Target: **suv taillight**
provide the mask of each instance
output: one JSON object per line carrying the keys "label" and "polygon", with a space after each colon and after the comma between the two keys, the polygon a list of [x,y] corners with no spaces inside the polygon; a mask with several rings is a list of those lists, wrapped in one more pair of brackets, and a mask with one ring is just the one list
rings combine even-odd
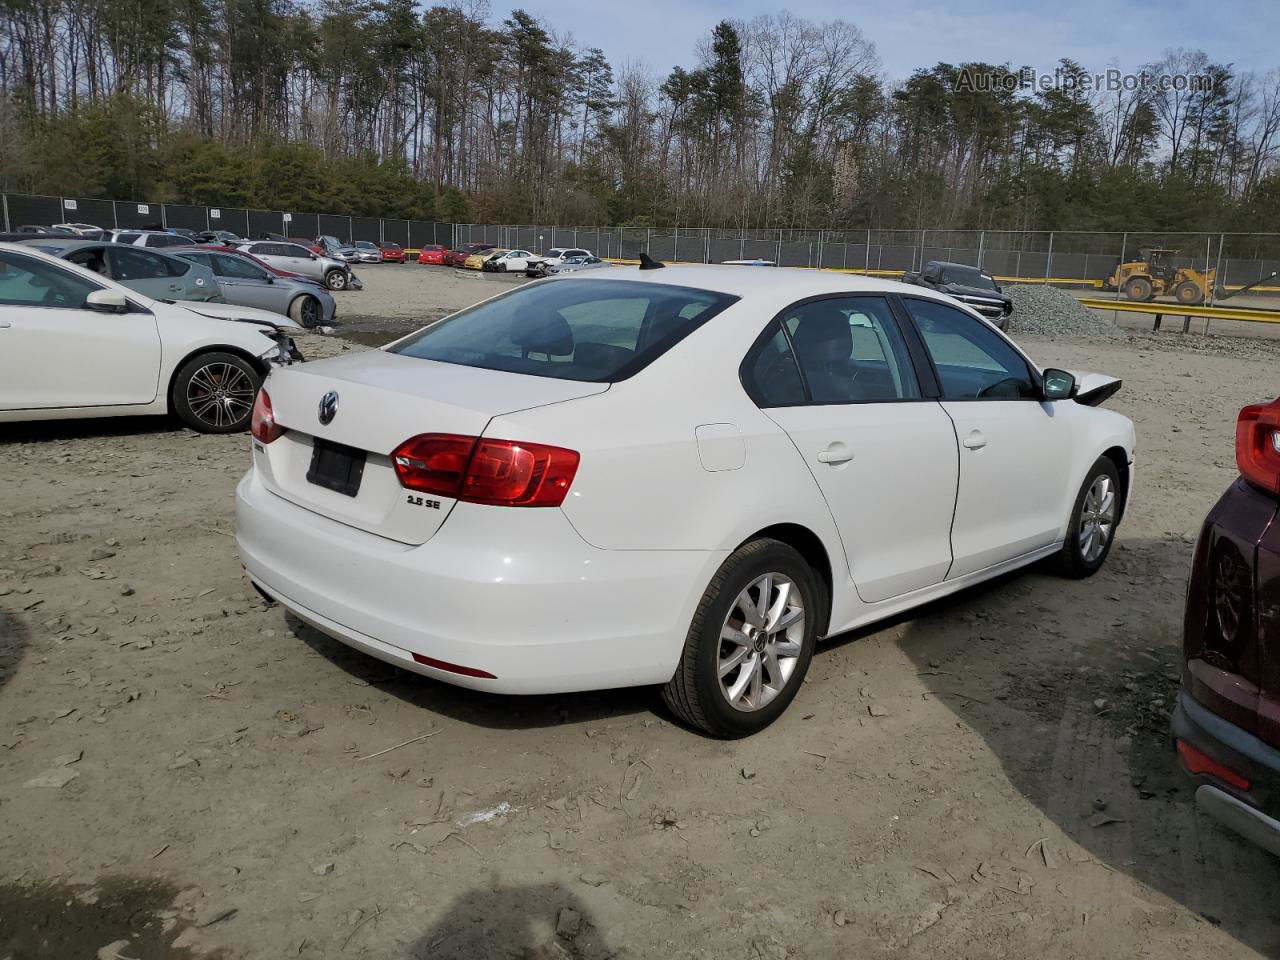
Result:
{"label": "suv taillight", "polygon": [[1249,482],[1271,493],[1280,494],[1280,398],[1268,404],[1245,406],[1238,414],[1235,449],[1238,467],[1243,477]]}
{"label": "suv taillight", "polygon": [[268,444],[279,438],[285,432],[284,428],[276,423],[274,416],[270,397],[265,389],[260,389],[255,400],[251,418],[251,435],[263,444]]}
{"label": "suv taillight", "polygon": [[548,445],[446,434],[425,434],[408,439],[392,453],[394,468],[402,486],[409,489],[479,504],[525,507],[556,507],[561,505],[574,478],[580,457],[577,452]]}

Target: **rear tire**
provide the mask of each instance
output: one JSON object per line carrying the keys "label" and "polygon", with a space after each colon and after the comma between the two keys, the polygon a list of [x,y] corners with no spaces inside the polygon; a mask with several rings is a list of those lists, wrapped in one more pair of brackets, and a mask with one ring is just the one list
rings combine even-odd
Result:
{"label": "rear tire", "polygon": [[828,607],[826,588],[797,550],[776,540],[759,539],[742,546],[725,560],[708,586],[694,614],[676,672],[662,690],[662,699],[681,722],[719,738],[739,738],[758,732],[776,720],[795,697],[807,671],[816,643],[817,628]]}
{"label": "rear tire", "polygon": [[304,294],[295,298],[289,305],[288,314],[292,320],[305,328],[312,328],[322,323],[323,313],[320,303],[317,298],[308,294]]}
{"label": "rear tire", "polygon": [[1086,476],[1073,506],[1064,544],[1056,559],[1056,566],[1062,575],[1072,579],[1082,579],[1091,576],[1101,568],[1110,552],[1121,515],[1121,489],[1118,471],[1114,462],[1105,455],[1097,460]]}
{"label": "rear tire", "polygon": [[197,431],[207,433],[230,433],[248,429],[256,395],[262,383],[263,375],[248,361],[239,355],[223,352],[211,352],[195,356],[182,366],[174,380],[170,400],[171,409],[186,425]]}

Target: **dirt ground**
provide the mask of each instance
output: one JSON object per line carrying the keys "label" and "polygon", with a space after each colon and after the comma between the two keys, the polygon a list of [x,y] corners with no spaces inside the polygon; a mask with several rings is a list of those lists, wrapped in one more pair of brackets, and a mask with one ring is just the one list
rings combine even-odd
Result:
{"label": "dirt ground", "polygon": [[[241,574],[233,537],[232,489],[249,461],[246,437],[201,437],[164,420],[85,421],[17,427],[0,441],[0,958],[625,958],[1007,958],[1280,956],[1280,865],[1198,814],[1165,739],[1177,674],[1182,602],[1192,542],[1202,516],[1234,475],[1233,424],[1238,406],[1275,395],[1278,348],[1273,342],[1164,334],[1158,339],[1026,341],[1041,362],[1122,375],[1126,386],[1110,403],[1138,423],[1137,490],[1109,563],[1095,579],[1071,583],[1032,569],[820,648],[799,699],[773,728],[745,742],[714,742],[673,724],[651,689],[522,699],[477,695],[406,674],[346,649],[262,603]],[[340,314],[371,341],[411,322],[472,300],[507,282],[412,266],[365,270],[368,290],[341,295]],[[364,346],[334,337],[306,336],[302,349],[314,357]]]}

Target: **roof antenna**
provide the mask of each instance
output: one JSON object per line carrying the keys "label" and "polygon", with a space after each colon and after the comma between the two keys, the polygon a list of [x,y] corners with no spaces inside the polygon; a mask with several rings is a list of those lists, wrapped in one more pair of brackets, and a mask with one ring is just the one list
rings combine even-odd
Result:
{"label": "roof antenna", "polygon": [[666,266],[663,262],[652,259],[647,253],[642,251],[639,254],[640,265],[639,270],[654,270],[663,268]]}

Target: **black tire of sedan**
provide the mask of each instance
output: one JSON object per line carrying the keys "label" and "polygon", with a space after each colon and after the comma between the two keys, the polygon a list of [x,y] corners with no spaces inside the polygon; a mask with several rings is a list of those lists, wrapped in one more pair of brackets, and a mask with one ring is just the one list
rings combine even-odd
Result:
{"label": "black tire of sedan", "polygon": [[289,305],[288,314],[293,321],[306,328],[311,328],[321,324],[323,313],[319,300],[315,297],[308,294],[304,294],[294,299]]}
{"label": "black tire of sedan", "polygon": [[347,285],[347,281],[345,273],[340,270],[334,269],[325,274],[325,282],[327,287],[332,290],[341,290],[345,289]]}
{"label": "black tire of sedan", "polygon": [[826,588],[797,550],[774,539],[759,539],[746,544],[727,558],[713,577],[696,609],[674,677],[662,688],[662,698],[677,719],[718,738],[739,738],[758,732],[776,720],[795,697],[807,671],[815,647],[817,626],[828,607]]}
{"label": "black tire of sedan", "polygon": [[211,352],[196,356],[184,364],[175,378],[171,394],[171,409],[188,426],[197,431],[207,433],[230,433],[248,429],[256,396],[262,382],[262,375],[251,363],[238,355],[222,352]]}
{"label": "black tire of sedan", "polygon": [[1109,457],[1103,455],[1095,463],[1086,476],[1074,503],[1064,544],[1055,559],[1059,574],[1074,579],[1082,579],[1093,575],[1102,567],[1114,543],[1116,531],[1121,518],[1122,494],[1117,467]]}

